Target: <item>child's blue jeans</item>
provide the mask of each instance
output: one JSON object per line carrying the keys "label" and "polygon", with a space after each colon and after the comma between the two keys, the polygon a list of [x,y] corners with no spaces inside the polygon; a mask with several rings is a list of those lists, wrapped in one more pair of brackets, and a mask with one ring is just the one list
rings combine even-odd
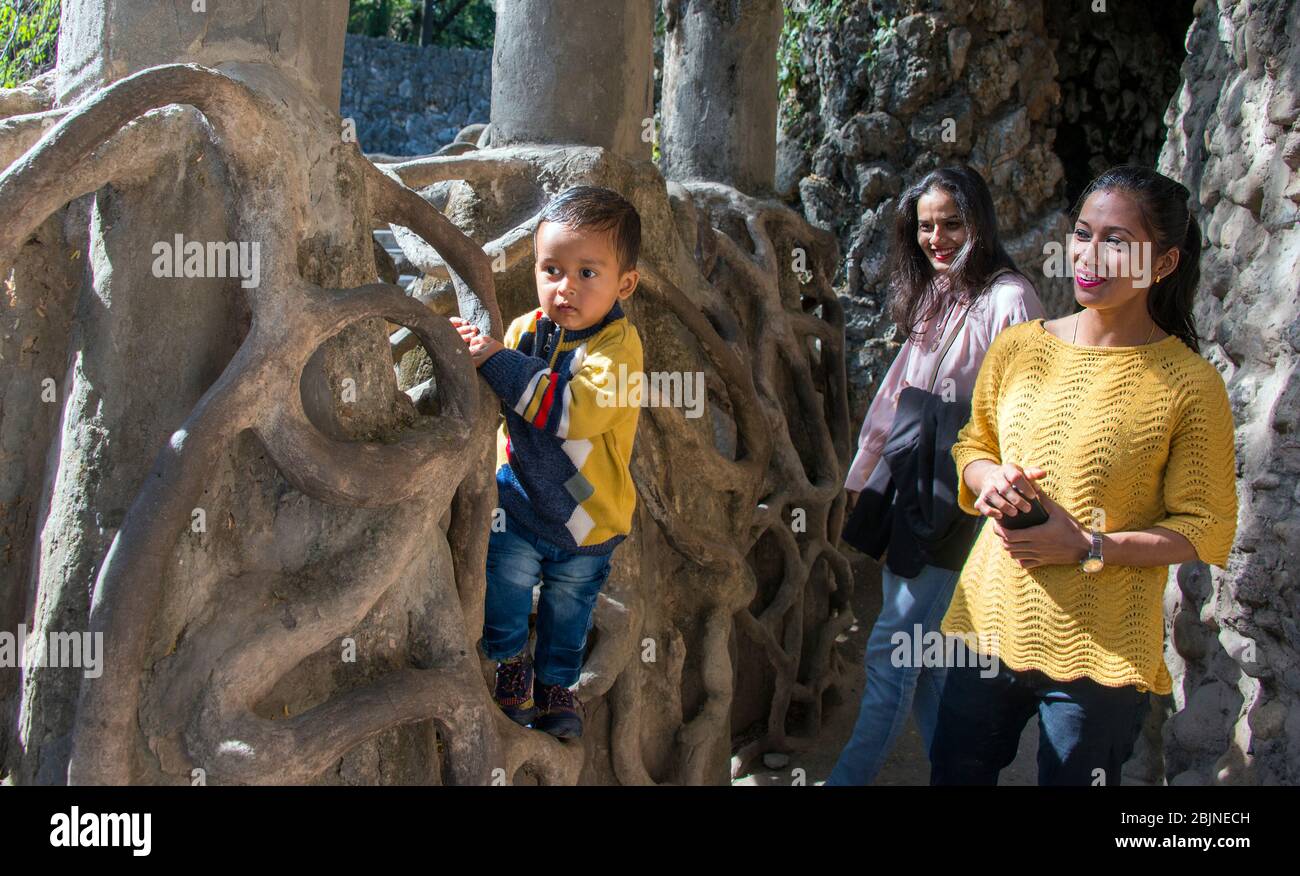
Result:
{"label": "child's blue jeans", "polygon": [[482,647],[487,658],[500,661],[520,653],[528,642],[528,624],[534,586],[541,582],[537,617],[534,662],[536,679],[544,684],[570,686],[578,681],[596,599],[610,572],[611,554],[598,555],[574,553],[541,538],[506,516],[505,530],[490,533],[486,565],[487,586]]}

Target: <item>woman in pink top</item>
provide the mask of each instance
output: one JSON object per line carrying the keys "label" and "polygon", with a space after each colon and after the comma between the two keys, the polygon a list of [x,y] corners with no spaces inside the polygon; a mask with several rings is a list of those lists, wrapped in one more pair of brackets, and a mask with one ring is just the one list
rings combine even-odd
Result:
{"label": "woman in pink top", "polygon": [[[858,450],[845,481],[850,509],[878,466],[893,423],[899,394],[910,385],[951,398],[970,398],[981,363],[994,337],[1007,326],[1046,316],[1031,283],[1016,268],[1000,242],[991,195],[982,176],[966,166],[934,169],[903,195],[896,210],[891,246],[891,315],[906,340],[881,383],[862,425]],[[914,665],[916,653],[924,654],[948,606],[960,570],[927,565],[913,578],[892,572],[887,554],[882,569],[883,604],[866,646],[866,687],[855,728],[826,785],[870,785],[905,725],[908,713],[914,710],[927,752],[933,735],[945,672],[941,665]]]}

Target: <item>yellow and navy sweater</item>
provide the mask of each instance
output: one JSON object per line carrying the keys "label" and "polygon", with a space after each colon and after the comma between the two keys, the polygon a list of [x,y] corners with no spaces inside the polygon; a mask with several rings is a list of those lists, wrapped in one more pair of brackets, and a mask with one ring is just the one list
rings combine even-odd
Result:
{"label": "yellow and navy sweater", "polygon": [[498,437],[497,480],[500,505],[510,517],[550,543],[577,553],[600,554],[610,553],[629,533],[637,496],[629,468],[640,408],[628,402],[628,387],[619,385],[641,371],[643,359],[639,336],[616,301],[609,313],[593,327],[575,331],[560,328],[539,309],[513,320],[503,340],[504,348],[483,363],[479,371],[503,402],[504,421]]}

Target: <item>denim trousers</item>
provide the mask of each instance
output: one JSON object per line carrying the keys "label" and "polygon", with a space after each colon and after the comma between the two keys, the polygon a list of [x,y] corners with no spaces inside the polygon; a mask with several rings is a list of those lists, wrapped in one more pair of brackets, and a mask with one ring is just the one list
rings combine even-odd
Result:
{"label": "denim trousers", "polygon": [[1150,695],[1133,685],[1114,687],[1103,685],[1087,677],[1061,682],[1037,670],[1015,671],[996,663],[996,674],[970,665],[950,668],[931,752],[931,785],[995,785],[1001,770],[1015,760],[1023,727],[1036,711],[1039,720],[1038,785],[1119,785],[1122,767],[1131,755],[1149,707]]}
{"label": "denim trousers", "polygon": [[544,684],[570,686],[578,681],[596,599],[610,572],[611,555],[576,554],[541,538],[506,516],[505,530],[490,533],[486,564],[487,581],[482,649],[489,659],[500,661],[520,653],[527,646],[533,589],[540,582],[534,659],[536,679]]}
{"label": "denim trousers", "polygon": [[937,629],[949,605],[960,571],[926,565],[914,579],[897,576],[886,567],[882,569],[883,608],[869,635],[865,654],[866,681],[858,718],[851,736],[825,785],[870,785],[904,728],[909,711],[914,713],[927,751],[930,745],[939,710],[940,697],[945,683],[945,667],[913,659],[923,650],[917,636],[927,638],[940,635]]}

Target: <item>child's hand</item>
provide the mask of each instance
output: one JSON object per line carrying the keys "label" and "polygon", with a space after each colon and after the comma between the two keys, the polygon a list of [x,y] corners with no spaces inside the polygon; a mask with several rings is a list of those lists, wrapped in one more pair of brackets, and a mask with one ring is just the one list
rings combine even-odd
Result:
{"label": "child's hand", "polygon": [[468,347],[472,360],[477,367],[497,352],[504,348],[502,344],[488,335],[482,333],[477,327],[458,317],[448,317],[451,323]]}
{"label": "child's hand", "polygon": [[504,348],[503,344],[488,335],[481,334],[469,341],[469,352],[476,367],[480,366],[493,355]]}

